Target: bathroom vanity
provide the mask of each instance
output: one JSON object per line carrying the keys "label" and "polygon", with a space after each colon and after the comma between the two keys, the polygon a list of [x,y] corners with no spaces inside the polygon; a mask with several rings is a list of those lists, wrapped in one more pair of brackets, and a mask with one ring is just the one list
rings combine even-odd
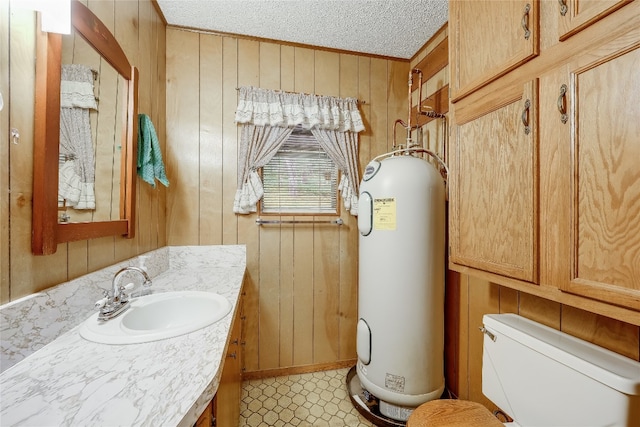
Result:
{"label": "bathroom vanity", "polygon": [[[3,426],[20,425],[161,425],[192,426],[202,414],[211,411],[211,402],[218,391],[224,369],[229,372],[228,361],[239,361],[240,305],[246,260],[245,246],[198,246],[194,247],[165,247],[0,307],[2,319],[2,372],[0,376],[1,403],[0,416]],[[149,289],[154,294],[177,291],[193,291],[219,293],[231,303],[231,311],[221,320],[190,333],[172,338],[137,344],[101,344],[86,340],[79,333],[80,325],[94,312],[93,303],[101,297],[102,290],[110,288],[114,273],[126,266],[138,266],[142,263],[154,282]],[[226,357],[235,352],[236,357]]]}

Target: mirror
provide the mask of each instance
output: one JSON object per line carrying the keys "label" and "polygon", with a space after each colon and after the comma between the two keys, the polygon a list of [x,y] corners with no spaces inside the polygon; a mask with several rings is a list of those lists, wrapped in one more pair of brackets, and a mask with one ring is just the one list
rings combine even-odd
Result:
{"label": "mirror", "polygon": [[[137,92],[138,70],[130,65],[121,47],[106,26],[82,3],[72,0],[72,22],[75,33],[69,36],[41,33],[37,34],[34,151],[33,215],[32,252],[38,255],[54,254],[59,243],[115,235],[133,238],[135,230],[135,196],[137,141]],[[61,123],[79,123],[78,118],[61,117],[61,82],[63,65],[73,62],[83,64],[94,76],[94,93],[97,98],[97,108],[86,109],[90,126],[89,159],[86,164],[93,167],[95,203],[81,206],[74,201],[59,199],[59,173],[61,166],[68,166],[67,161],[76,159],[65,144],[65,135],[61,146]],[[69,209],[74,205],[81,209]],[[69,71],[65,68],[65,79]]]}

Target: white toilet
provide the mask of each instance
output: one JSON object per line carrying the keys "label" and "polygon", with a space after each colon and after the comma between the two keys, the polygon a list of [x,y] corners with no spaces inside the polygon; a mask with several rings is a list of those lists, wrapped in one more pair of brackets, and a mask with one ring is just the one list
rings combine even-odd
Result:
{"label": "white toilet", "polygon": [[494,403],[515,421],[508,426],[538,427],[640,426],[640,363],[629,358],[514,314],[493,314],[483,316],[484,332],[482,379],[482,392]]}

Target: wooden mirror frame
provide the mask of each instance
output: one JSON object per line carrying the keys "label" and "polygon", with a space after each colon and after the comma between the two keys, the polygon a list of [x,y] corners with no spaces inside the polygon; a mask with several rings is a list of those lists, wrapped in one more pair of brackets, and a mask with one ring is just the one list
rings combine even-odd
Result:
{"label": "wooden mirror frame", "polygon": [[137,146],[137,132],[138,70],[130,64],[118,42],[106,26],[83,3],[73,0],[71,7],[71,22],[77,32],[127,81],[128,93],[126,103],[126,117],[122,117],[123,123],[122,160],[120,187],[120,219],[111,221],[67,223],[58,223],[58,185],[60,121],[60,95],[62,35],[38,31],[36,46],[35,118],[34,128],[32,242],[32,252],[37,255],[55,254],[59,243],[116,235],[133,239],[135,232],[135,198]]}

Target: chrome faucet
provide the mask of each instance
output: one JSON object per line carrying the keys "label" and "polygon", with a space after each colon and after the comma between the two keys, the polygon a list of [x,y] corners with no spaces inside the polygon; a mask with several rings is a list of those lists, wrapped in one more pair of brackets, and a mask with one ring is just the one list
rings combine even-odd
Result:
{"label": "chrome faucet", "polygon": [[152,285],[152,281],[144,269],[137,267],[129,266],[121,269],[115,274],[112,283],[112,292],[104,291],[104,298],[96,302],[96,306],[99,310],[98,321],[106,321],[116,317],[125,311],[129,308],[129,297],[126,292],[135,286],[131,283],[126,285],[120,285],[120,277],[127,272],[131,271],[139,273],[143,278],[143,286],[148,287]]}

